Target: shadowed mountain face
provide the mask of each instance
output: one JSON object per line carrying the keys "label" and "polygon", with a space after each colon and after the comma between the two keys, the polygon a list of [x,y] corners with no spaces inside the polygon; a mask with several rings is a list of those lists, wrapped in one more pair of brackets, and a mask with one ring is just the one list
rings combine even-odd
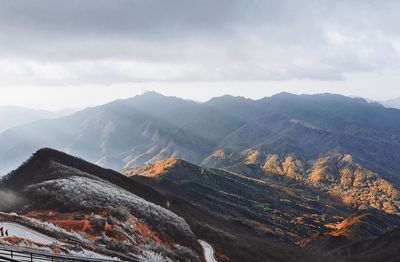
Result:
{"label": "shadowed mountain face", "polygon": [[174,195],[197,204],[206,210],[219,215],[241,220],[245,224],[261,234],[284,241],[293,243],[307,237],[324,231],[323,224],[337,223],[352,213],[354,209],[349,208],[327,195],[306,186],[297,186],[293,183],[282,184],[250,178],[237,174],[215,169],[202,168],[184,161],[171,159],[165,161],[161,161],[136,169],[129,169],[124,172],[127,176],[131,176],[134,180],[148,185],[167,195]]}
{"label": "shadowed mountain face", "polygon": [[[398,215],[386,213],[392,210],[380,210],[374,204],[381,198],[391,202],[390,196],[383,196],[384,190],[374,188],[374,184],[387,186],[376,175],[368,173],[346,156],[336,156],[317,161],[308,175],[306,169],[301,169],[301,162],[286,159],[283,164],[279,164],[279,159],[272,156],[274,161],[270,160],[259,173],[250,171],[258,177],[256,178],[217,169],[203,168],[179,159],[170,159],[149,164],[139,168],[123,170],[125,175],[140,183],[148,185],[166,197],[175,197],[190,202],[214,218],[208,219],[179,206],[174,206],[173,210],[185,218],[197,234],[216,247],[218,259],[226,262],[225,256],[236,258],[246,254],[258,251],[259,244],[272,242],[303,247],[303,251],[313,255],[307,259],[322,261],[371,261],[385,254],[383,250],[378,251],[374,238],[384,237],[387,232],[398,227],[400,220]],[[344,181],[353,179],[358,181],[372,179],[364,182],[370,186],[369,194],[355,194],[358,190],[362,192],[362,188],[355,188],[358,182],[353,185],[347,185],[342,188],[336,184],[339,178],[333,178],[333,173]],[[355,202],[360,201],[364,206],[356,205],[343,200],[341,194]],[[396,243],[387,248],[387,252],[393,254]],[[368,253],[365,248],[367,244],[376,251]],[[255,255],[250,261],[266,261]],[[249,241],[248,251],[241,243]],[[255,166],[248,164],[248,171]],[[298,259],[306,259],[305,253]],[[277,258],[270,261],[279,261],[284,258]],[[223,220],[222,226],[215,221]],[[368,202],[368,196],[375,201]],[[398,196],[393,196],[396,202]],[[247,229],[242,231],[244,225]]]}
{"label": "shadowed mountain face", "polygon": [[0,135],[0,169],[4,173],[17,165],[40,147],[49,146],[80,156],[104,166],[119,170],[123,168],[140,166],[148,162],[171,157],[181,158],[194,163],[212,167],[226,167],[242,163],[249,151],[256,152],[258,161],[263,162],[269,154],[292,154],[307,161],[332,152],[349,154],[358,162],[394,184],[399,185],[398,171],[400,167],[400,110],[389,109],[375,103],[368,103],[361,99],[326,94],[297,96],[285,93],[256,101],[239,97],[223,96],[201,104],[172,97],[166,97],[153,92],[125,100],[120,100],[101,106],[84,110],[65,118],[42,121],[8,130]]}

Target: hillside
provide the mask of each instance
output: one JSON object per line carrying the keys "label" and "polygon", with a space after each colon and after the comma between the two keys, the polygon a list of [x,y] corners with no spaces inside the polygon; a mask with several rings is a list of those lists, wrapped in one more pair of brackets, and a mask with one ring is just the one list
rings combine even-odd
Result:
{"label": "hillside", "polygon": [[[186,219],[196,234],[214,245],[217,251],[217,256],[220,261],[242,261],[246,259],[253,261],[264,261],[265,257],[270,257],[271,261],[291,261],[291,259],[302,261],[318,261],[319,258],[302,251],[293,245],[294,242],[324,230],[323,224],[329,221],[333,223],[338,222],[352,210],[337,204],[327,196],[321,196],[321,202],[317,202],[317,194],[302,188],[292,188],[279,185],[270,185],[261,181],[215,169],[208,169],[200,167],[180,159],[168,159],[148,164],[142,167],[124,170],[124,174],[130,177],[135,181],[148,185],[167,197],[172,197],[176,200],[171,202],[170,207],[173,211]],[[196,211],[184,205],[176,204],[183,200],[189,202],[201,209]],[[295,257],[286,257],[288,249],[299,254]]]}
{"label": "hillside", "polygon": [[[340,194],[335,195],[325,188],[306,181],[306,169],[303,170],[305,176],[300,176],[300,162],[293,159],[285,160],[283,164],[276,162],[278,157],[272,157],[275,161],[268,161],[268,168],[274,168],[274,174],[269,174],[270,170],[265,170],[259,174],[265,178],[253,178],[239,174],[216,169],[203,168],[179,159],[169,159],[148,164],[142,167],[124,170],[124,174],[139,182],[150,186],[165,196],[173,196],[190,202],[199,207],[207,213],[217,218],[211,219],[197,217],[191,212],[180,207],[173,207],[175,213],[182,214],[197,234],[202,234],[204,238],[217,248],[217,255],[223,262],[226,255],[230,256],[238,254],[234,247],[240,244],[238,239],[244,239],[243,235],[237,232],[241,226],[245,225],[249,230],[245,231],[247,236],[254,232],[263,239],[264,245],[268,242],[273,241],[285,242],[293,247],[298,245],[323,257],[317,259],[340,261],[374,261],[372,257],[362,257],[362,253],[340,251],[360,241],[366,241],[374,237],[378,237],[397,227],[400,221],[400,217],[386,213],[371,205],[361,207],[341,200]],[[248,168],[254,168],[254,153],[250,153],[248,159]],[[233,242],[232,247],[218,236],[222,234],[230,235],[229,242]],[[359,167],[354,162],[342,163],[341,168]],[[258,250],[258,242],[253,239],[249,249],[253,251]],[[317,172],[316,168],[321,167],[321,162],[315,162],[315,168],[309,172]],[[340,161],[351,161],[347,156],[343,156]],[[228,226],[232,221],[236,221],[233,229]],[[252,261],[264,261],[255,256]],[[224,221],[222,227],[216,220]],[[353,170],[357,175],[359,171]],[[372,179],[378,179],[372,175]],[[196,226],[200,224],[208,226]],[[314,255],[314,259],[319,256]]]}
{"label": "hillside", "polygon": [[351,246],[355,246],[359,243],[370,241],[372,239],[377,238],[397,228],[400,221],[400,217],[386,214],[371,209],[369,210],[361,210],[341,221],[340,223],[327,225],[331,230],[330,232],[316,235],[302,241],[301,245],[306,248],[312,250],[317,253],[327,255],[350,256],[356,256],[362,252],[355,251],[357,250]]}
{"label": "hillside", "polygon": [[[377,174],[365,168],[353,160],[352,156],[345,154],[333,154],[321,157],[314,160],[305,161],[293,155],[288,155],[281,157],[275,154],[267,157],[263,165],[252,167],[261,169],[265,177],[274,179],[278,176],[303,184],[311,186],[331,195],[335,195],[345,203],[359,209],[364,208],[373,208],[393,214],[400,214],[400,197],[398,189],[389,182],[383,179]],[[231,169],[235,170],[235,165]]]}
{"label": "hillside", "polygon": [[181,160],[176,160],[171,164],[172,159],[147,165],[141,168],[127,170],[123,173],[139,181],[159,190],[165,194],[178,196],[191,202],[200,205],[208,211],[233,218],[240,219],[249,226],[271,237],[290,242],[295,242],[305,237],[321,231],[321,226],[325,223],[334,223],[351,213],[351,210],[337,203],[327,195],[320,193],[320,200],[317,201],[319,192],[307,187],[294,188],[289,185],[267,183],[261,180],[249,178],[244,176],[215,169],[202,168]]}

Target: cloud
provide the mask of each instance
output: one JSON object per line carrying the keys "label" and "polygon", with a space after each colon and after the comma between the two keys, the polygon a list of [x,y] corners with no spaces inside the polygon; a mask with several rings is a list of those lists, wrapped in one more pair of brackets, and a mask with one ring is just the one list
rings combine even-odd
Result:
{"label": "cloud", "polygon": [[23,202],[23,198],[21,197],[16,193],[12,191],[4,190],[0,190],[0,200],[1,198],[0,205],[0,210],[4,212],[5,211],[9,210],[16,207],[17,206],[22,204]]}
{"label": "cloud", "polygon": [[399,66],[400,26],[396,21],[400,5],[399,1],[336,1],[282,0],[278,1],[202,0],[193,1],[181,0],[137,0],[133,1],[123,0],[72,0],[68,1],[54,0],[9,1],[0,0],[0,69],[1,85],[18,85],[31,84],[46,85],[87,84],[104,84],[155,81],[165,82],[182,81],[211,81],[288,80],[309,79],[330,81],[345,80],[348,74],[377,71]]}

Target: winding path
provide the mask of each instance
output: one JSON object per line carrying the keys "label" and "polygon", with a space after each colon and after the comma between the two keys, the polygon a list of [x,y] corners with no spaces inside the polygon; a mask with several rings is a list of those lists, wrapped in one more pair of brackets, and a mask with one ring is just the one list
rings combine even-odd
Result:
{"label": "winding path", "polygon": [[9,236],[11,237],[13,236],[21,238],[28,239],[35,242],[47,245],[49,245],[53,243],[60,243],[55,239],[47,236],[17,223],[11,222],[0,222],[0,227],[4,227],[4,231],[9,229]]}
{"label": "winding path", "polygon": [[213,247],[208,243],[202,240],[198,240],[198,241],[203,248],[204,252],[204,254],[206,262],[218,262],[215,257],[215,252]]}

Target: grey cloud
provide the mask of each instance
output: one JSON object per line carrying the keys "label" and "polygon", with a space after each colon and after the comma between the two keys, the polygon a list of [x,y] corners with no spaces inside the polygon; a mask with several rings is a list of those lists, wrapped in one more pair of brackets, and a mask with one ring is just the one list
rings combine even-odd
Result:
{"label": "grey cloud", "polygon": [[[65,79],[48,79],[36,74],[37,70],[32,66],[32,75],[21,81],[21,75],[15,73],[15,82],[36,82],[45,84],[54,82],[75,83],[101,83],[149,81],[196,81],[316,79],[323,80],[344,80],[347,73],[364,72],[399,66],[400,40],[399,36],[400,26],[397,22],[397,16],[400,5],[399,1],[368,1],[264,0],[217,0],[131,0],[68,0],[0,0],[0,60],[10,61],[17,67],[21,60],[64,68]],[[137,66],[141,64],[145,65],[146,73]],[[81,67],[84,63],[91,64],[88,68]],[[117,66],[122,63],[133,65],[129,66]],[[11,75],[7,84],[14,82]]]}

